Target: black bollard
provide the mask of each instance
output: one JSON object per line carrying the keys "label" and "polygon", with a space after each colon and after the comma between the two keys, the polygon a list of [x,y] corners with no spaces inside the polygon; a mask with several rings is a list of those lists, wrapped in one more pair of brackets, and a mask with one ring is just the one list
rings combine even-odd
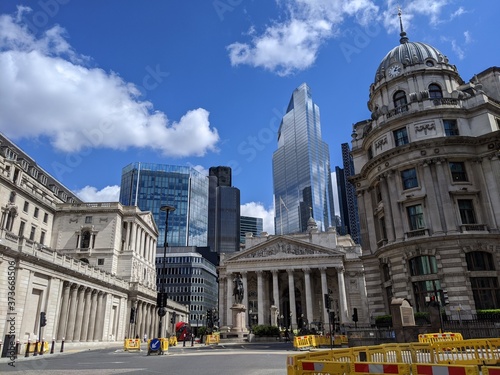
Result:
{"label": "black bollard", "polygon": [[44,353],[44,339],[43,337],[41,342],[39,355],[43,355]]}
{"label": "black bollard", "polygon": [[64,350],[64,336],[62,339],[60,352],[62,353]]}
{"label": "black bollard", "polygon": [[186,335],[184,335],[183,342],[183,347],[185,347],[186,341]]}
{"label": "black bollard", "polygon": [[53,354],[54,353],[55,343],[55,338],[53,338],[51,346],[50,354]]}
{"label": "black bollard", "polygon": [[191,345],[193,348],[194,344],[194,336],[195,335],[191,334]]}
{"label": "black bollard", "polygon": [[30,341],[28,340],[25,353],[25,357],[29,357]]}
{"label": "black bollard", "polygon": [[19,354],[20,346],[20,342],[18,339],[16,342],[15,350],[16,354],[16,359],[18,354]]}
{"label": "black bollard", "polygon": [[37,356],[38,354],[38,345],[39,343],[38,338],[35,343],[34,351],[33,352],[33,356]]}

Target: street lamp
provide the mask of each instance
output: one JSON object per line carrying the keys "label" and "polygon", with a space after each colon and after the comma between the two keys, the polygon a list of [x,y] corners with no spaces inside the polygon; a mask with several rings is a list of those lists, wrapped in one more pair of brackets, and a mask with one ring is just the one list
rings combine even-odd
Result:
{"label": "street lamp", "polygon": [[163,267],[161,287],[157,303],[159,306],[158,312],[159,318],[158,337],[160,338],[164,336],[162,336],[163,322],[163,317],[166,313],[166,289],[165,283],[166,271],[166,252],[168,245],[167,241],[168,223],[169,212],[175,211],[175,207],[166,205],[165,206],[161,206],[160,211],[165,211],[166,213],[165,225],[164,242]]}

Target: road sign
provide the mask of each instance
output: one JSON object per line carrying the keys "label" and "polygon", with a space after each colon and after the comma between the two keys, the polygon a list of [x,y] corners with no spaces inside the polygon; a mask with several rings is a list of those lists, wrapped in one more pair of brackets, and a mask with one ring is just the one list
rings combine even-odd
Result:
{"label": "road sign", "polygon": [[159,352],[159,354],[163,354],[161,352],[161,343],[159,339],[158,338],[154,338],[150,340],[148,351],[148,355],[153,352]]}

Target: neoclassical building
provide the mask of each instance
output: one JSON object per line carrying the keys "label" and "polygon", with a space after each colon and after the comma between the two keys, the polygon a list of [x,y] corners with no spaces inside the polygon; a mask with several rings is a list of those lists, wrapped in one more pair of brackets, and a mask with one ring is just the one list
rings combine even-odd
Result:
{"label": "neoclassical building", "polygon": [[324,295],[329,294],[332,301],[332,307],[340,324],[352,323],[352,310],[357,307],[360,322],[369,322],[363,266],[360,258],[362,249],[348,236],[338,236],[332,227],[326,232],[319,232],[314,221],[310,219],[307,233],[273,236],[264,233],[259,237],[253,237],[252,233],[247,234],[244,250],[233,255],[222,254],[219,268],[219,307],[221,327],[233,327],[231,308],[234,302],[233,285],[235,277],[241,277],[243,283],[244,295],[242,303],[246,308],[248,326],[258,324],[298,328],[311,323],[328,323],[328,315],[325,305]]}
{"label": "neoclassical building", "polygon": [[[146,334],[150,337],[157,335],[158,319],[156,308],[156,285],[155,256],[158,231],[151,213],[117,203],[84,203],[7,138],[0,134],[0,338],[5,345],[12,339],[19,339],[22,343],[40,338],[62,340],[77,343],[121,340],[126,337]],[[166,320],[175,311],[179,320],[186,320],[189,312],[187,307],[169,299]],[[45,312],[47,324],[40,330],[40,312]]]}
{"label": "neoclassical building", "polygon": [[371,85],[368,106],[372,118],[353,125],[352,152],[356,174],[350,178],[357,191],[363,254],[370,310],[373,315],[388,314],[392,297],[408,299],[416,311],[426,312],[429,300],[436,298],[448,314],[474,313],[478,310],[500,308],[500,160],[500,69],[492,67],[476,75],[467,83],[462,79],[455,65],[442,53],[431,45],[410,41],[401,25],[400,43],[386,54],[375,71],[374,81]]}

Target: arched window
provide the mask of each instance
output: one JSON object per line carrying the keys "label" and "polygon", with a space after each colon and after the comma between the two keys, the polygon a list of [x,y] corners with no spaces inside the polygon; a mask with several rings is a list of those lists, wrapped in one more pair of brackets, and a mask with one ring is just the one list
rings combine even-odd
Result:
{"label": "arched window", "polygon": [[442,91],[440,86],[436,84],[430,84],[428,88],[429,94],[429,98],[432,99],[442,98]]}
{"label": "arched window", "polygon": [[89,248],[90,246],[90,241],[91,235],[90,231],[87,230],[82,233],[81,242],[81,248]]}
{"label": "arched window", "polygon": [[405,92],[401,90],[398,90],[393,96],[394,107],[396,108],[404,106],[407,104],[407,100]]}

